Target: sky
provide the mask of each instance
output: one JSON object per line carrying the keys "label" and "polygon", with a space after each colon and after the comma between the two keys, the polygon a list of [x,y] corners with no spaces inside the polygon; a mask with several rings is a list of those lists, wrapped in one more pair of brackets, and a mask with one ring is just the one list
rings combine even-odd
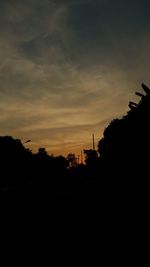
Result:
{"label": "sky", "polygon": [[66,155],[71,152],[79,155],[81,150],[92,148],[92,134],[95,134],[96,144],[102,138],[104,129],[112,119],[122,117],[128,110],[128,104],[129,100],[138,102],[138,98],[134,95],[135,91],[142,91],[140,84],[143,82],[150,86],[150,1],[145,0],[46,0],[0,0],[0,136],[9,135],[21,139],[23,143],[30,138],[31,142],[25,145],[34,152],[40,147],[45,147],[50,154],[59,155]]}

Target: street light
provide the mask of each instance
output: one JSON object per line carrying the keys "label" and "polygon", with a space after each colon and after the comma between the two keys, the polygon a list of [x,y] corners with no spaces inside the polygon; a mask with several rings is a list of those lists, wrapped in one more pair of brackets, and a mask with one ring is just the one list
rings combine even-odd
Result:
{"label": "street light", "polygon": [[31,140],[28,140],[23,143],[24,144],[31,142]]}

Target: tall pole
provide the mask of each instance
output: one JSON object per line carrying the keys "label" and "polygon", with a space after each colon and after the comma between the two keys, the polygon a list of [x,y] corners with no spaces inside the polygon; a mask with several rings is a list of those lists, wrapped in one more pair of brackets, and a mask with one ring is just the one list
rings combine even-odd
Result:
{"label": "tall pole", "polygon": [[92,135],[93,143],[93,150],[95,150],[95,141],[94,134]]}
{"label": "tall pole", "polygon": [[83,154],[81,149],[81,164],[83,164]]}

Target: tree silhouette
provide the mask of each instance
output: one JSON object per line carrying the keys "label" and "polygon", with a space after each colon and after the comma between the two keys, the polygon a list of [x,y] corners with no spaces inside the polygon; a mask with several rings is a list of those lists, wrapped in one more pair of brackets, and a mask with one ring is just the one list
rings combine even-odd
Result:
{"label": "tree silhouette", "polygon": [[74,153],[69,153],[67,157],[66,158],[69,164],[69,167],[76,167],[77,165],[77,159]]}
{"label": "tree silhouette", "polygon": [[137,179],[138,181],[137,175],[139,174],[142,176],[146,177],[146,172],[149,172],[149,163],[150,143],[150,89],[146,85],[142,84],[142,87],[145,93],[144,95],[140,93],[136,92],[136,95],[140,96],[141,98],[138,104],[131,101],[129,103],[130,110],[127,114],[120,119],[116,119],[112,121],[104,131],[103,138],[99,142],[98,146],[98,150],[100,154],[100,160],[106,165],[108,170],[110,165],[111,171],[115,171],[116,175],[120,177],[126,176],[127,177],[133,178],[129,180]]}
{"label": "tree silhouette", "polygon": [[84,150],[85,158],[85,162],[87,165],[88,166],[92,168],[94,168],[96,165],[98,157],[98,154],[96,150],[90,149],[87,150],[87,149]]}
{"label": "tree silhouette", "polygon": [[50,157],[47,152],[45,148],[40,148],[39,147],[38,152],[36,155],[39,160],[44,160],[42,161],[47,160],[50,158]]}
{"label": "tree silhouette", "polygon": [[1,175],[1,186],[7,185],[11,185],[23,181],[25,176],[27,176],[29,164],[30,160],[31,162],[32,154],[30,150],[25,148],[19,139],[15,139],[10,136],[1,136],[0,139],[0,155]]}

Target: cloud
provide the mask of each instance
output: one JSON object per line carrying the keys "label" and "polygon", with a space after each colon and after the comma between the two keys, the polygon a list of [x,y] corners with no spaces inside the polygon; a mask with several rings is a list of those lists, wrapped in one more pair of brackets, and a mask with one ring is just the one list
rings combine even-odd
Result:
{"label": "cloud", "polygon": [[40,0],[12,1],[0,1],[0,59],[0,122],[1,134],[11,134],[23,139],[32,138],[31,148],[35,149],[39,145],[46,145],[48,149],[52,146],[53,152],[68,151],[73,147],[80,150],[79,144],[86,143],[91,134],[94,130],[100,138],[106,124],[110,119],[123,114],[127,111],[128,101],[136,99],[132,94],[142,80],[150,84],[149,73],[149,28],[145,25],[150,24],[145,12],[137,2],[136,6],[128,1],[119,4],[119,1],[57,1]]}

